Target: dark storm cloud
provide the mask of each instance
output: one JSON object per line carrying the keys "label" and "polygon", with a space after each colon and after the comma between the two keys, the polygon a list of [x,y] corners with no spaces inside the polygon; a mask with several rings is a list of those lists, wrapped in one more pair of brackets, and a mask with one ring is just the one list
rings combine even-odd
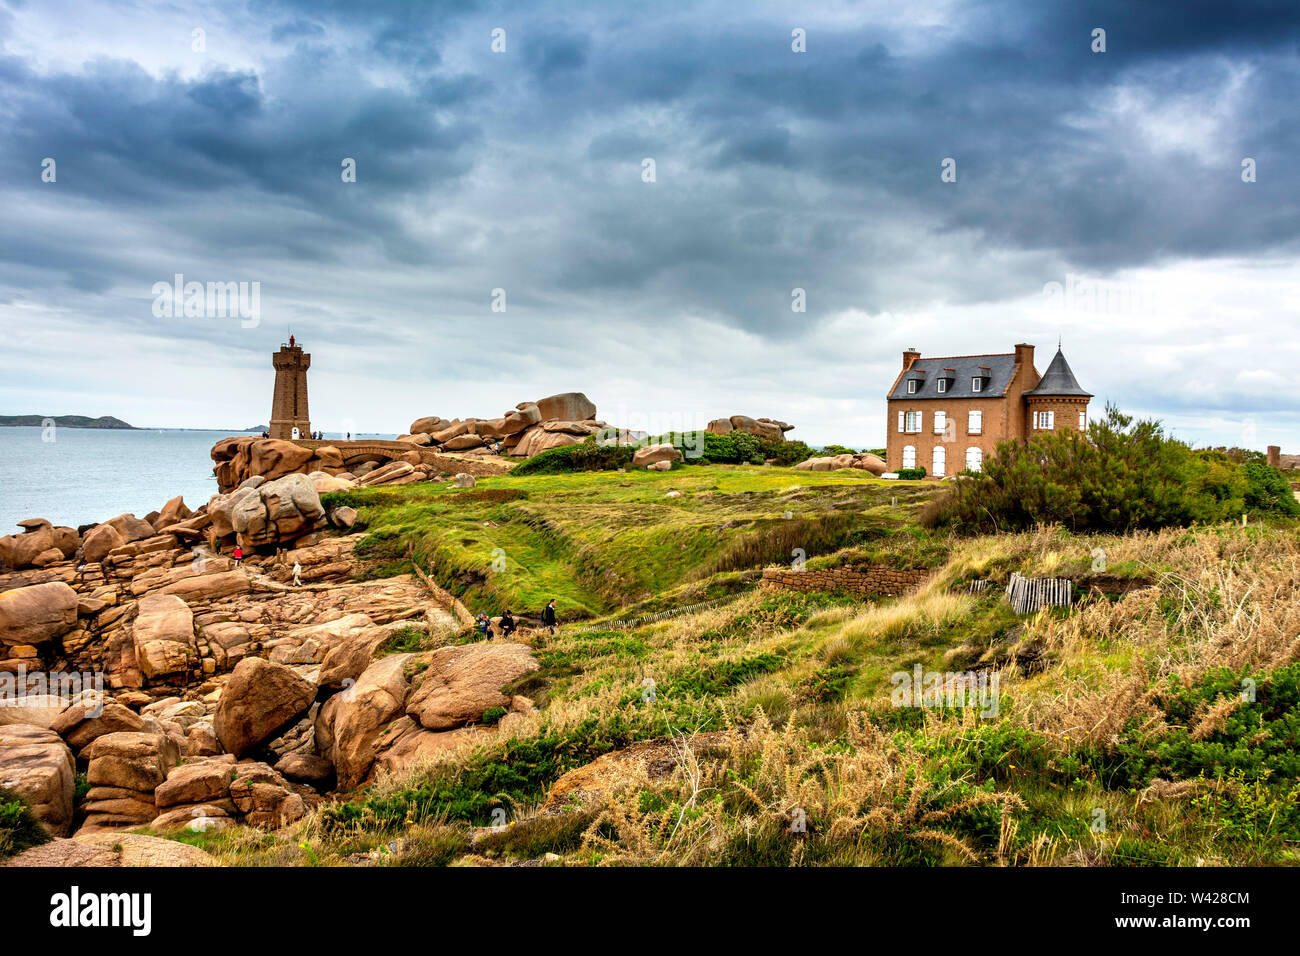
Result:
{"label": "dark storm cloud", "polygon": [[[151,48],[107,43],[75,64],[44,64],[13,40],[24,7],[0,8],[0,188],[15,217],[0,238],[0,284],[10,299],[64,303],[98,328],[152,328],[143,290],[177,270],[202,278],[263,277],[279,310],[310,322],[322,340],[355,341],[367,315],[387,316],[366,343],[420,342],[435,319],[460,337],[500,286],[531,328],[594,327],[598,335],[701,319],[744,330],[784,347],[843,310],[896,311],[1024,298],[1069,271],[1134,269],[1186,258],[1293,256],[1300,236],[1300,195],[1291,161],[1300,143],[1292,117],[1300,86],[1296,52],[1300,11],[1292,4],[998,2],[961,6],[922,28],[897,4],[864,10],[859,23],[763,5],[669,3],[631,10],[604,3],[550,3],[529,10],[503,4],[254,0],[217,23],[249,44],[243,56],[213,39],[197,69],[150,62]],[[229,328],[205,327],[191,334],[240,349]],[[57,191],[39,180],[39,162],[59,158]],[[1239,162],[1257,159],[1260,181],[1243,185]],[[342,158],[357,159],[357,183],[340,184]],[[790,30],[806,27],[808,53],[792,53]],[[807,290],[809,313],[789,311],[794,287]],[[956,159],[958,183],[940,182],[940,161]],[[1089,51],[1093,28],[1107,30],[1107,53]],[[490,52],[492,29],[507,32],[507,53]],[[1249,393],[1224,387],[1224,403],[1247,402]],[[87,232],[88,223],[118,225],[121,235]],[[642,182],[643,159],[656,162],[656,182]],[[113,15],[87,2],[87,17]]]}

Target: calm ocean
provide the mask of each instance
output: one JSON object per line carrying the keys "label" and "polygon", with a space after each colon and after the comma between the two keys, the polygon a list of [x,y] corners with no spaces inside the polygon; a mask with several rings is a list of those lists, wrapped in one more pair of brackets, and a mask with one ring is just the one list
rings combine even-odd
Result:
{"label": "calm ocean", "polygon": [[[129,511],[141,517],[159,508],[170,498],[180,493],[190,508],[198,508],[217,492],[209,451],[218,439],[241,432],[163,430],[120,430],[57,428],[51,437],[40,427],[0,427],[0,534],[18,533],[16,522],[31,517],[47,518],[57,525],[75,526],[104,520]],[[355,437],[394,438],[393,434]]]}

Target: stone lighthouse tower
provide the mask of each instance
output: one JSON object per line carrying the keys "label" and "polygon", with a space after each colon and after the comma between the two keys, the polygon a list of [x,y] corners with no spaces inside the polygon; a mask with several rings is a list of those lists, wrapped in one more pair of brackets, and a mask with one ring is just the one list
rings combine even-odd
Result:
{"label": "stone lighthouse tower", "polygon": [[273,439],[294,439],[294,429],[298,429],[298,437],[307,438],[310,434],[307,387],[307,370],[310,365],[311,356],[295,343],[294,336],[290,335],[288,345],[283,345],[273,356],[273,364],[276,371],[269,435]]}

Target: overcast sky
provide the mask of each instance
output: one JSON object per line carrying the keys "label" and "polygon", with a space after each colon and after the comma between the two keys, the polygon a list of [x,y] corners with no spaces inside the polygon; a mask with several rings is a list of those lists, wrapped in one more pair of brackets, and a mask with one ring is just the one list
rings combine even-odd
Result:
{"label": "overcast sky", "polygon": [[[518,402],[569,389],[587,392],[606,421],[659,431],[737,413],[787,420],[809,444],[884,445],[885,397],[909,345],[934,355],[1008,351],[1020,340],[1036,344],[1042,372],[1060,340],[1081,384],[1103,401],[1163,419],[1186,440],[1299,450],[1300,167],[1298,7],[1294,2],[1116,2],[642,3],[230,2],[114,3],[0,0],[0,324],[0,413],[116,415],[140,426],[242,427],[267,422],[273,375],[269,357],[292,329],[313,357],[309,383],[314,427],[398,433],[419,415],[494,417]],[[260,282],[259,319],[155,316],[155,282]],[[804,289],[806,312],[792,311],[793,289]],[[941,180],[946,159],[955,161],[956,182]]]}

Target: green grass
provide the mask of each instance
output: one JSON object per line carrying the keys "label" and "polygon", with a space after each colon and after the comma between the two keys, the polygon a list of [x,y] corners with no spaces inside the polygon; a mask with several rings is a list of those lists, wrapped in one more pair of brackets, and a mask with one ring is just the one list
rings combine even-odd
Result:
{"label": "green grass", "polygon": [[[675,603],[671,593],[683,587],[707,590],[716,580],[725,594],[728,573],[791,561],[796,547],[810,558],[861,543],[883,550],[911,523],[928,486],[875,479],[858,472],[806,473],[778,467],[700,466],[668,472],[629,471],[481,478],[474,489],[458,490],[443,484],[421,484],[326,495],[327,503],[355,506],[370,532],[357,551],[375,563],[369,573],[382,576],[409,570],[408,554],[474,610],[535,614],[553,597],[565,619],[600,617],[645,602]],[[914,529],[903,544],[915,544]]]}

